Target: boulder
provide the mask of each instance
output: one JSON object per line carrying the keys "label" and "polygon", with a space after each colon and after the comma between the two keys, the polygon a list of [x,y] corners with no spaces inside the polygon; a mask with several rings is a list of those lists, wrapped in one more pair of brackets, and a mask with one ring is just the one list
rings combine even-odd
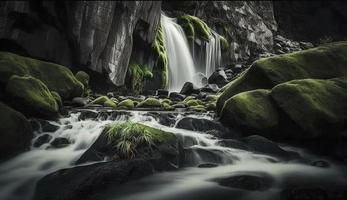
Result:
{"label": "boulder", "polygon": [[119,102],[118,107],[120,108],[131,109],[135,107],[134,103],[135,102],[130,99],[125,99],[127,100],[122,100],[124,101]]}
{"label": "boulder", "polygon": [[132,160],[128,160],[116,162],[114,161],[104,162],[83,166],[74,167],[72,168],[62,169],[47,175],[39,180],[32,200],[70,200],[83,199],[87,200],[96,199],[103,199],[107,197],[101,197],[106,190],[111,187],[115,189],[120,185],[126,182],[138,179],[152,174],[154,169],[150,161],[136,159]]}
{"label": "boulder", "polygon": [[60,95],[63,100],[68,100],[73,98],[79,96],[83,95],[84,88],[83,84],[76,79],[76,78],[68,68],[57,64],[52,63],[21,56],[12,53],[4,52],[0,52],[0,83],[5,85],[8,82],[12,75],[24,76],[26,75],[31,76],[43,82],[47,87],[51,91],[55,91]]}
{"label": "boulder", "polygon": [[253,175],[248,175],[250,174],[244,175],[236,175],[224,178],[222,178],[214,179],[214,181],[218,182],[220,185],[228,187],[254,191],[262,191],[267,189],[271,187],[273,182],[273,178],[271,176],[264,173],[256,173]]}
{"label": "boulder", "polygon": [[0,118],[1,129],[0,134],[0,161],[7,159],[19,153],[29,149],[33,135],[32,130],[31,123],[27,120],[25,116],[15,110],[0,102],[0,112],[2,116]]}
{"label": "boulder", "polygon": [[160,107],[158,108],[162,107],[162,105],[160,101],[161,100],[159,100],[155,98],[148,98],[138,104],[136,107],[145,108],[156,108]]}
{"label": "boulder", "polygon": [[208,83],[211,84],[215,84],[219,86],[217,87],[222,87],[228,83],[227,77],[224,71],[225,70],[218,70],[220,71],[216,71],[212,73],[212,74],[208,79]]}
{"label": "boulder", "polygon": [[159,91],[158,89],[156,95],[160,98],[168,98],[169,94],[169,91],[163,89],[159,89]]}
{"label": "boulder", "polygon": [[219,89],[218,85],[214,84],[208,84],[199,90],[202,92],[215,93],[216,93],[220,90]]}
{"label": "boulder", "polygon": [[347,68],[345,67],[347,62],[347,42],[339,42],[327,44],[318,47],[292,53],[275,56],[258,60],[254,62],[247,72],[228,84],[227,87],[221,95],[217,102],[217,111],[220,112],[228,99],[237,94],[243,92],[258,89],[270,89],[279,84],[295,79],[303,79],[307,78],[322,79],[328,79],[347,75]]}
{"label": "boulder", "polygon": [[177,122],[176,127],[177,128],[179,128],[194,131],[205,132],[209,131],[214,130],[220,131],[224,136],[228,135],[229,131],[228,129],[224,127],[221,123],[206,119],[200,118],[185,117],[183,118]]}
{"label": "boulder", "polygon": [[33,116],[46,117],[55,117],[58,113],[59,107],[57,102],[47,87],[43,82],[37,79],[30,76],[21,76],[13,75],[8,81],[6,88],[6,92],[12,100],[10,104],[27,115]]}
{"label": "boulder", "polygon": [[173,100],[181,101],[184,100],[185,96],[177,92],[171,92],[169,96],[170,99]]}
{"label": "boulder", "polygon": [[60,137],[58,137],[54,139],[50,144],[52,148],[62,148],[67,146],[71,143],[70,142],[67,138]]}
{"label": "boulder", "polygon": [[180,94],[187,95],[195,94],[199,94],[200,91],[193,85],[194,84],[190,82],[186,82],[183,86],[180,92]]}
{"label": "boulder", "polygon": [[71,105],[77,107],[83,107],[88,104],[89,99],[84,97],[74,97],[71,102]]}
{"label": "boulder", "polygon": [[81,82],[84,86],[85,90],[87,88],[89,88],[89,82],[90,78],[88,74],[86,72],[82,71],[78,71],[75,75],[76,79]]}
{"label": "boulder", "polygon": [[53,124],[46,120],[41,119],[37,118],[33,118],[35,119],[30,119],[30,121],[33,131],[44,132],[54,132],[58,130],[59,128],[59,126]]}
{"label": "boulder", "polygon": [[37,139],[36,138],[33,144],[34,147],[39,147],[44,144],[49,142],[52,138],[52,136],[48,134],[42,134],[44,135],[40,135]]}

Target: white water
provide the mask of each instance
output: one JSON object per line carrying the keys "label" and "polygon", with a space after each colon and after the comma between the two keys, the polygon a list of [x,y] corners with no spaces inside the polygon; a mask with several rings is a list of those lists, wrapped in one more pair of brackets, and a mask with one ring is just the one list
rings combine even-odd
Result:
{"label": "white water", "polygon": [[168,54],[169,76],[169,91],[180,91],[185,82],[191,82],[198,87],[203,87],[202,81],[202,77],[197,73],[199,72],[203,73],[204,76],[208,78],[215,70],[216,68],[220,66],[221,58],[221,54],[220,37],[215,31],[211,30],[212,34],[212,37],[210,37],[210,41],[205,44],[205,52],[204,56],[205,60],[198,62],[203,64],[199,67],[194,61],[192,54],[189,47],[188,41],[182,28],[179,24],[177,24],[175,18],[170,18],[162,14],[161,19],[161,24],[164,31],[164,41],[166,49]]}
{"label": "white water", "polygon": [[[324,183],[328,184],[332,182],[335,183],[346,182],[346,178],[340,170],[338,166],[333,165],[329,168],[320,168],[293,162],[284,162],[274,157],[219,145],[220,139],[208,134],[171,127],[164,126],[160,124],[152,117],[144,114],[147,112],[134,111],[130,117],[130,121],[143,123],[143,124],[176,134],[184,143],[184,147],[193,149],[192,163],[195,165],[212,161],[204,160],[198,152],[193,150],[204,149],[215,153],[218,157],[222,158],[219,167],[206,169],[193,167],[186,168],[175,172],[169,172],[161,173],[133,182],[128,183],[121,187],[117,186],[117,194],[110,193],[113,199],[139,199],[143,200],[168,199],[190,199],[184,197],[192,192],[198,193],[209,190],[224,191],[223,187],[210,180],[214,178],[228,176],[239,173],[244,174],[249,174],[261,172],[268,174],[274,179],[274,185],[269,189],[261,193],[253,192],[246,193],[250,196],[248,199],[268,199],[269,196],[277,195],[285,182],[287,177],[302,177],[301,179],[316,180],[317,184]],[[58,124],[61,127],[53,133],[48,133],[55,137],[64,137],[69,139],[73,143],[65,148],[57,149],[46,149],[48,144],[44,144],[39,148],[33,148],[29,151],[21,154],[14,158],[4,163],[0,163],[0,199],[9,200],[29,200],[35,188],[35,183],[42,177],[50,173],[63,168],[71,167],[76,160],[88,149],[96,139],[105,125],[111,122],[110,120],[100,121],[87,120],[83,121],[78,120],[78,114],[72,114],[71,117],[60,119]],[[193,116],[194,117],[210,119],[212,118],[206,115]],[[116,121],[125,121],[125,117],[120,116]],[[72,125],[72,129],[67,129],[65,125]],[[178,115],[178,121],[184,115]]]}

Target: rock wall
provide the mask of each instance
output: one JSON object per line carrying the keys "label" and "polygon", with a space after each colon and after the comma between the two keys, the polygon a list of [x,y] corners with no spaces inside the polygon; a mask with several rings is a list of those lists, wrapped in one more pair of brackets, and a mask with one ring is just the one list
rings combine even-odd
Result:
{"label": "rock wall", "polygon": [[153,1],[76,1],[74,2],[62,1],[35,2],[23,1],[5,1],[0,3],[0,39],[2,44],[0,50],[11,51],[33,57],[51,61],[62,65],[71,66],[85,67],[95,71],[109,74],[110,79],[116,86],[123,85],[133,45],[133,35],[135,28],[139,24],[141,25],[137,34],[146,45],[151,45],[155,36],[156,27],[159,23],[160,18],[161,2]]}
{"label": "rock wall", "polygon": [[170,14],[178,13],[182,12],[199,17],[203,20],[213,29],[218,33],[226,38],[229,44],[229,49],[222,55],[224,65],[226,65],[248,59],[256,54],[266,52],[271,52],[273,47],[273,32],[277,30],[277,25],[273,13],[272,1],[262,1],[258,2],[246,1],[169,1],[167,2],[163,2],[163,10]]}

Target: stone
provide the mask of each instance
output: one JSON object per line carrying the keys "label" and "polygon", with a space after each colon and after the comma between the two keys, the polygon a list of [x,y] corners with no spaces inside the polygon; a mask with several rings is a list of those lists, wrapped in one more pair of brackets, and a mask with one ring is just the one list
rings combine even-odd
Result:
{"label": "stone", "polygon": [[59,126],[53,124],[46,120],[41,119],[37,118],[33,118],[35,119],[31,119],[30,121],[32,128],[34,131],[45,132],[54,132],[58,130],[59,128]]}
{"label": "stone", "polygon": [[213,121],[207,119],[199,118],[185,117],[183,118],[177,122],[176,127],[176,128],[180,128],[193,131],[206,132],[211,130],[215,130],[219,131],[223,133],[223,135],[228,135],[229,131],[228,129],[224,127],[221,123]]}
{"label": "stone", "polygon": [[169,94],[169,91],[163,89],[159,89],[159,91],[158,89],[156,95],[160,98],[168,98]]}
{"label": "stone", "polygon": [[217,93],[219,90],[219,88],[217,84],[208,84],[199,90],[202,92],[213,93]]}
{"label": "stone", "polygon": [[71,105],[77,107],[83,107],[88,104],[89,100],[88,98],[82,97],[74,97],[71,102]]}
{"label": "stone", "polygon": [[183,95],[177,92],[171,92],[169,96],[169,97],[172,101],[174,99],[180,101],[184,100],[185,96],[186,95]]}
{"label": "stone", "polygon": [[143,108],[158,108],[162,107],[162,103],[157,99],[153,98],[147,98],[147,99],[139,103],[136,107]]}
{"label": "stone", "polygon": [[256,173],[255,175],[236,175],[229,177],[217,179],[214,180],[220,184],[220,185],[233,188],[237,188],[245,190],[256,191],[262,191],[267,189],[271,187],[273,182],[273,179],[269,175],[260,173]]}
{"label": "stone", "polygon": [[212,163],[201,163],[203,164],[199,164],[198,167],[199,168],[211,168],[218,167],[218,164]]}
{"label": "stone", "polygon": [[199,90],[193,85],[194,84],[190,82],[186,82],[183,86],[180,92],[180,94],[186,95],[197,94],[199,93]]}
{"label": "stone", "polygon": [[50,144],[52,148],[62,148],[67,146],[71,143],[70,142],[67,138],[59,137],[54,139],[53,140]]}
{"label": "stone", "polygon": [[44,144],[49,142],[52,138],[52,136],[48,134],[44,134],[40,136],[34,141],[33,146],[35,147],[39,147]]}
{"label": "stone", "polygon": [[227,77],[224,71],[225,70],[221,70],[217,71],[213,72],[213,73],[208,79],[208,83],[211,84],[215,84],[219,86],[217,87],[222,87],[227,84],[228,84]]}

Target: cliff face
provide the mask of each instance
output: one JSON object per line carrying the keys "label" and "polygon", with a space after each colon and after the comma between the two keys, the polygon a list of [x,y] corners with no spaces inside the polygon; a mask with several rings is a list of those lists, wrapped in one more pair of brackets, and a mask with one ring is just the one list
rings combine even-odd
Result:
{"label": "cliff face", "polygon": [[20,2],[9,1],[5,2],[0,2],[0,36],[2,44],[1,50],[8,50],[68,66],[73,66],[86,67],[94,71],[108,73],[111,81],[116,85],[123,85],[133,45],[133,36],[135,28],[140,33],[135,33],[145,45],[151,45],[155,36],[155,33],[160,20],[160,16],[161,2],[151,1],[84,1],[68,2],[60,1],[38,2]]}
{"label": "cliff face", "polygon": [[169,13],[182,12],[199,17],[203,20],[213,29],[228,40],[229,47],[228,51],[224,52],[223,61],[224,64],[230,64],[242,60],[246,60],[254,54],[272,51],[273,45],[273,32],[277,30],[277,25],[273,13],[272,1],[251,2],[243,1],[191,1],[187,2],[181,1],[172,1],[168,2],[164,2],[162,8]]}

